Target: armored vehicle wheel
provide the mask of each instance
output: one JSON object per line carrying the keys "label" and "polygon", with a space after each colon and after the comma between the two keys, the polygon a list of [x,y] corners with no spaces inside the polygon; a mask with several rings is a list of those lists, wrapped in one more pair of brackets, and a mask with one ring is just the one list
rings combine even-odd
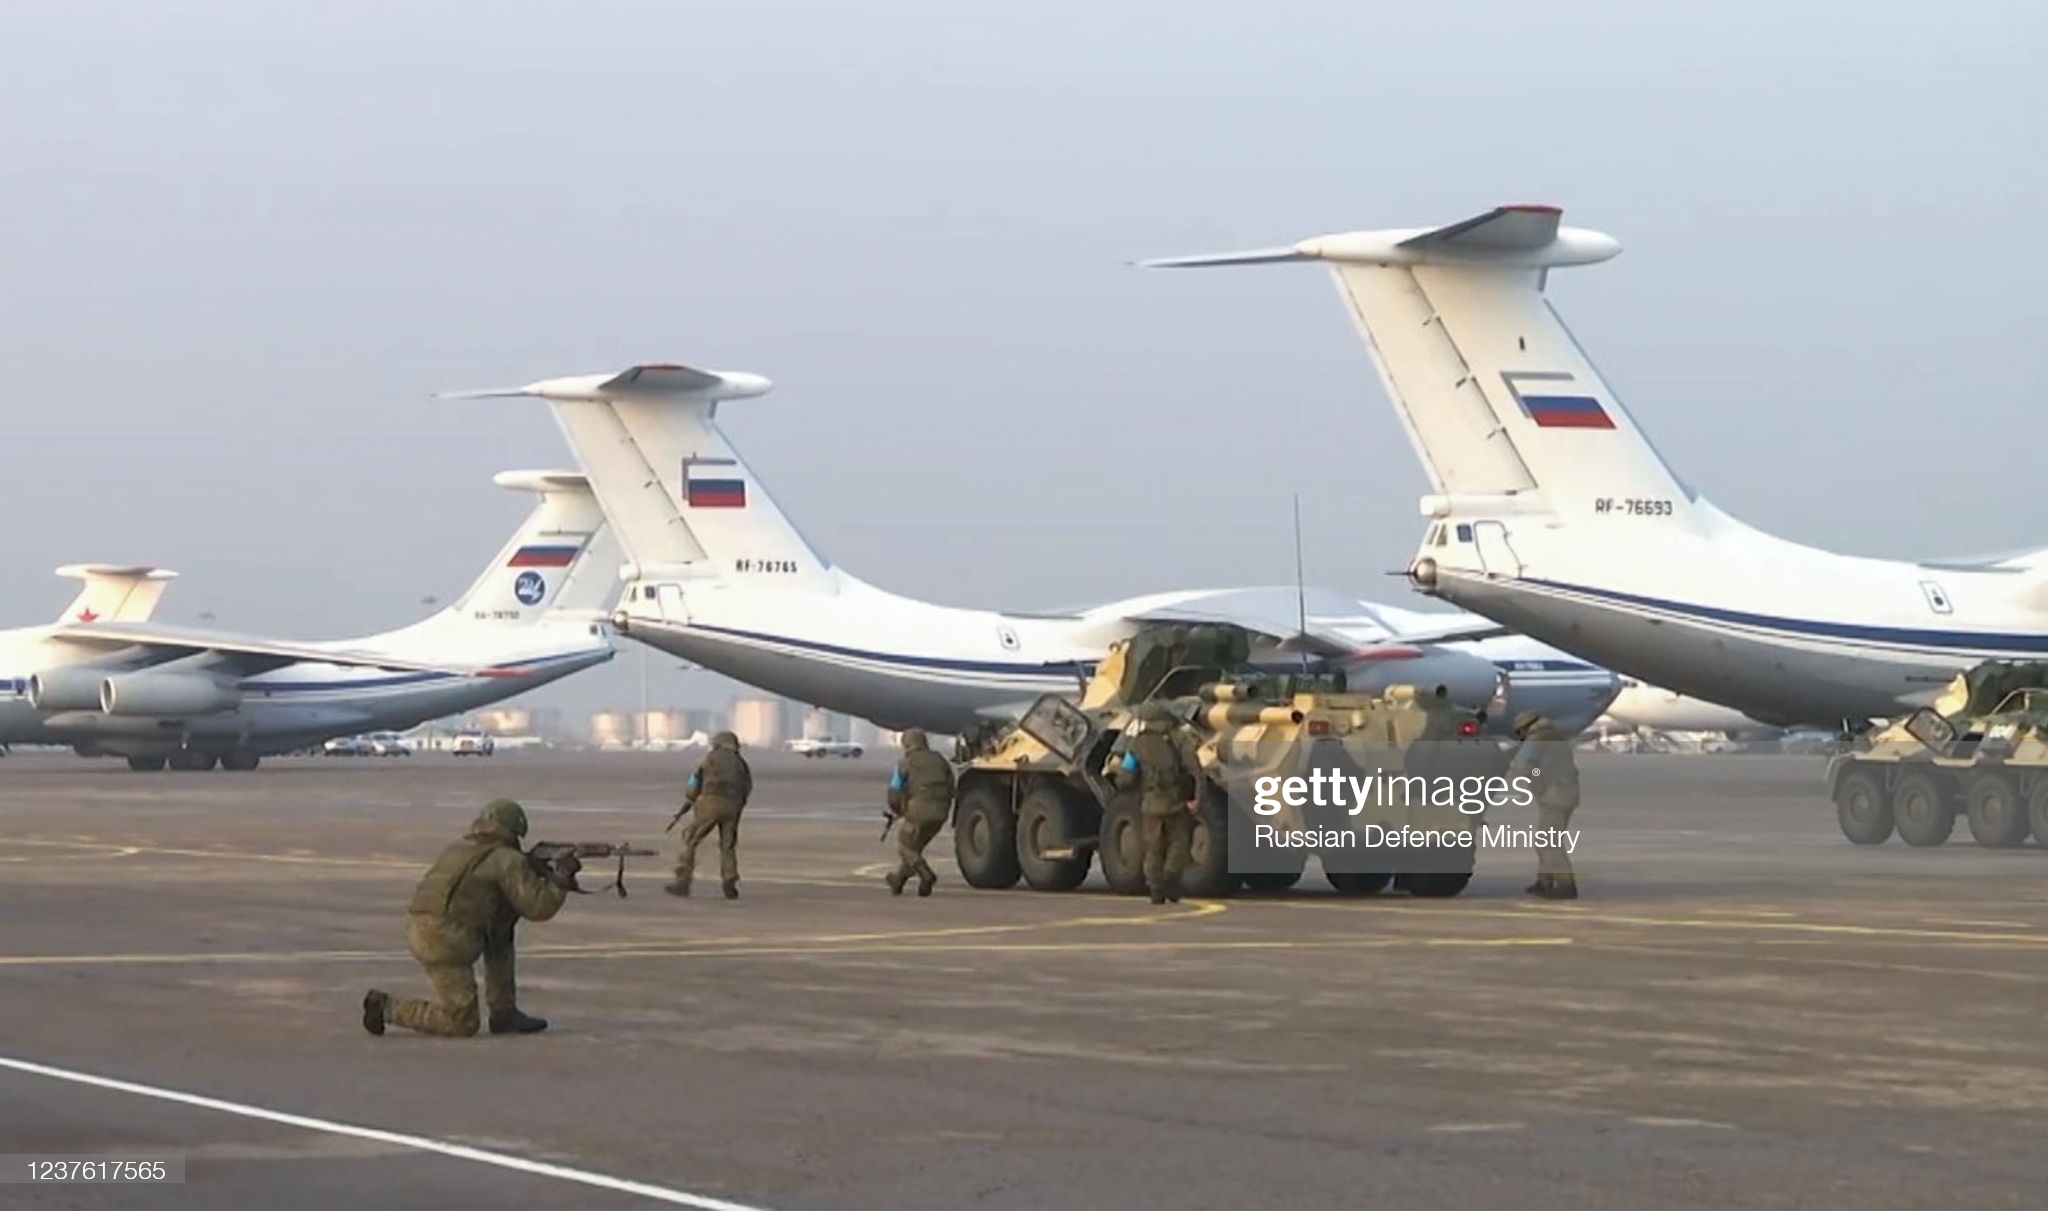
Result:
{"label": "armored vehicle wheel", "polygon": [[1211,784],[1204,783],[1201,794],[1200,808],[1196,816],[1188,862],[1181,879],[1183,895],[1201,898],[1217,898],[1226,896],[1236,889],[1237,879],[1228,869],[1227,802],[1222,792]]}
{"label": "armored vehicle wheel", "polygon": [[1297,885],[1303,876],[1303,872],[1298,870],[1291,872],[1271,872],[1248,874],[1239,876],[1244,889],[1249,892],[1270,894],[1287,890]]}
{"label": "armored vehicle wheel", "polygon": [[1147,892],[1142,865],[1142,833],[1138,802],[1134,795],[1123,794],[1115,797],[1103,811],[1098,844],[1099,865],[1105,880],[1113,892],[1122,895],[1143,895]]}
{"label": "armored vehicle wheel", "polygon": [[1892,805],[1884,791],[1881,780],[1875,773],[1864,769],[1847,772],[1838,782],[1835,793],[1840,829],[1846,838],[1859,845],[1880,845],[1890,838],[1894,829],[1894,814]]}
{"label": "armored vehicle wheel", "polygon": [[1012,887],[1022,875],[1017,862],[1016,821],[1005,785],[991,780],[978,781],[961,794],[954,827],[956,860],[968,885],[988,890]]}
{"label": "armored vehicle wheel", "polygon": [[2041,779],[2035,783],[2027,798],[2027,813],[2032,834],[2037,845],[2048,848],[2048,779]]}
{"label": "armored vehicle wheel", "polygon": [[166,758],[159,756],[152,757],[140,756],[131,756],[126,759],[128,766],[131,770],[145,772],[163,770],[166,764]]}
{"label": "armored vehicle wheel", "polygon": [[1376,894],[1385,889],[1391,880],[1391,874],[1333,872],[1325,870],[1326,879],[1335,890],[1346,895],[1367,895]]}
{"label": "armored vehicle wheel", "polygon": [[1046,852],[1072,850],[1077,839],[1084,839],[1096,831],[1088,826],[1090,814],[1071,789],[1061,783],[1041,782],[1025,793],[1018,808],[1016,830],[1017,863],[1026,884],[1038,891],[1069,891],[1079,886],[1087,877],[1091,859],[1085,850],[1073,856],[1049,857]]}
{"label": "armored vehicle wheel", "polygon": [[1470,873],[1455,873],[1443,872],[1425,873],[1419,872],[1411,875],[1408,881],[1408,890],[1414,896],[1420,898],[1448,898],[1457,896],[1467,887],[1472,877]]}
{"label": "armored vehicle wheel", "polygon": [[1952,832],[1956,814],[1955,806],[1944,783],[1928,772],[1915,770],[1901,777],[1894,790],[1893,807],[1898,834],[1908,845],[1919,847],[1936,847],[1945,843]]}
{"label": "armored vehicle wheel", "polygon": [[220,765],[222,769],[230,771],[248,771],[255,770],[260,765],[260,758],[257,754],[243,753],[232,753],[221,756]]}
{"label": "armored vehicle wheel", "polygon": [[1965,811],[1970,832],[1980,847],[2007,848],[2022,845],[2028,834],[2028,812],[2014,779],[1995,770],[1980,770],[1971,776],[1965,791]]}

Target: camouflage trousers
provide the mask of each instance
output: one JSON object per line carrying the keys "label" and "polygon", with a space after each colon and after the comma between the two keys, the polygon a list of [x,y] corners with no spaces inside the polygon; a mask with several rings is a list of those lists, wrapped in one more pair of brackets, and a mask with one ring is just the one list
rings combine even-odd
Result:
{"label": "camouflage trousers", "polygon": [[1189,860],[1195,822],[1193,816],[1184,810],[1176,810],[1169,814],[1148,813],[1141,815],[1141,839],[1144,875],[1148,890],[1156,893],[1176,891],[1179,880]]}
{"label": "camouflage trousers", "polygon": [[734,882],[739,878],[737,855],[737,832],[740,819],[740,809],[718,804],[701,804],[693,812],[683,833],[674,872],[676,881],[686,890],[692,881],[698,847],[715,830],[718,834],[721,881]]}
{"label": "camouflage trousers", "polygon": [[[416,917],[408,924],[408,943],[435,993],[435,1001],[394,997],[387,1015],[391,1023],[425,1034],[452,1037],[470,1037],[478,1033],[481,1021],[473,962],[450,962],[445,931],[430,921]],[[487,933],[481,953],[485,976],[485,998],[493,1013],[517,1008],[512,925]]]}
{"label": "camouflage trousers", "polygon": [[[1574,874],[1567,849],[1563,845],[1538,847],[1538,876],[1549,879],[1572,879]],[[1575,808],[1538,806],[1538,827],[1542,830],[1566,830]]]}
{"label": "camouflage trousers", "polygon": [[906,816],[899,823],[896,832],[898,862],[897,873],[899,878],[906,881],[914,874],[923,879],[935,879],[936,875],[923,855],[923,851],[944,827],[945,817],[927,820],[919,820]]}

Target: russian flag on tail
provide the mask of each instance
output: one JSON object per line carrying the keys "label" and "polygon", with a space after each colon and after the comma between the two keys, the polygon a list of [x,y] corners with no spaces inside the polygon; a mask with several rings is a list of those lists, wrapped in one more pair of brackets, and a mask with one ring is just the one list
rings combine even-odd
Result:
{"label": "russian flag on tail", "polygon": [[1559,395],[1555,396],[1523,396],[1522,401],[1525,410],[1538,426],[1548,428],[1615,429],[1614,423],[1597,400],[1590,396]]}
{"label": "russian flag on tail", "polygon": [[684,460],[683,471],[684,503],[689,508],[746,508],[746,481],[737,474],[738,461],[729,459],[692,459]]}
{"label": "russian flag on tail", "polygon": [[[1573,374],[1554,371],[1514,371],[1503,373],[1502,377],[1524,412],[1538,427],[1604,430],[1616,430],[1615,422],[1596,397],[1570,391],[1568,385],[1575,383]],[[1524,390],[1540,384],[1549,389]]]}
{"label": "russian flag on tail", "polygon": [[583,549],[583,542],[569,544],[530,544],[519,546],[506,566],[517,568],[567,568],[573,564]]}

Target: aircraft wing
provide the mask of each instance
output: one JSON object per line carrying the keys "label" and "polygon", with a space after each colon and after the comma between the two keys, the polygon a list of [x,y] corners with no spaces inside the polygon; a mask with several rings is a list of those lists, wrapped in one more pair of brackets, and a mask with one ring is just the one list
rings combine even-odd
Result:
{"label": "aircraft wing", "polygon": [[1134,623],[1228,623],[1261,635],[1279,652],[1291,655],[1304,654],[1344,662],[1380,659],[1407,659],[1422,656],[1421,646],[1505,635],[1511,632],[1488,621],[1467,616],[1448,617],[1440,626],[1418,629],[1411,623],[1397,629],[1372,613],[1366,603],[1325,590],[1300,591],[1290,587],[1221,590],[1191,594],[1180,599],[1146,606],[1121,616]]}
{"label": "aircraft wing", "polygon": [[296,663],[318,663],[406,671],[515,676],[517,672],[402,659],[382,654],[158,624],[97,622],[65,625],[55,628],[52,636],[73,643],[112,648],[144,648],[169,659],[211,654],[226,657],[248,675]]}

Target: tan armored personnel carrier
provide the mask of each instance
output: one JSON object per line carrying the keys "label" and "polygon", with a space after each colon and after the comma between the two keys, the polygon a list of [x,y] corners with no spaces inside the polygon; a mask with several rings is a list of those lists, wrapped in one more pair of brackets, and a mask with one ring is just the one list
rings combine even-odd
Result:
{"label": "tan armored personnel carrier", "polygon": [[1098,856],[1104,880],[1119,894],[1144,894],[1138,796],[1117,789],[1111,773],[1142,707],[1156,703],[1190,727],[1202,773],[1191,856],[1181,884],[1186,895],[1217,898],[1239,890],[1280,891],[1297,884],[1315,847],[1304,846],[1277,861],[1262,852],[1259,873],[1232,873],[1231,840],[1262,824],[1298,836],[1380,827],[1468,837],[1425,856],[1419,846],[1414,870],[1331,870],[1347,863],[1324,859],[1326,878],[1342,893],[1369,894],[1393,885],[1417,895],[1456,896],[1469,881],[1482,816],[1392,785],[1357,815],[1309,804],[1281,804],[1271,817],[1248,814],[1256,779],[1340,765],[1360,774],[1490,777],[1504,773],[1508,756],[1497,742],[1481,736],[1485,716],[1422,701],[1414,687],[1396,686],[1383,695],[1345,693],[1342,673],[1273,674],[1248,668],[1250,633],[1221,625],[1149,629],[1112,647],[1077,700],[1044,695],[1015,723],[963,738],[955,755],[960,766],[953,822],[956,859],[970,886],[1007,889],[1021,879],[1034,890],[1065,891],[1081,886]]}
{"label": "tan armored personnel carrier", "polygon": [[1853,749],[1830,758],[1828,779],[1843,834],[1858,845],[1881,845],[1895,832],[1909,845],[1928,848],[1948,841],[1957,816],[1963,814],[1978,845],[2001,849],[2023,844],[2030,832],[2038,844],[2048,846],[2048,663],[1987,661],[1958,676],[1934,704],[1876,732]]}

